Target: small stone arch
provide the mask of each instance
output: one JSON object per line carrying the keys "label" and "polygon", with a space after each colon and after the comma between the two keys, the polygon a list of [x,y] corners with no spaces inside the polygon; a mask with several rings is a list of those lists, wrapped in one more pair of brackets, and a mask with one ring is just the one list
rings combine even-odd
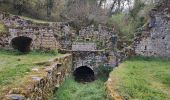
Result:
{"label": "small stone arch", "polygon": [[79,66],[81,67],[77,67],[74,71],[73,74],[76,81],[81,82],[91,82],[95,80],[95,73],[93,69],[87,66]]}
{"label": "small stone arch", "polygon": [[21,52],[29,52],[31,50],[32,38],[24,36],[20,36],[13,38],[11,41],[11,46],[15,49]]}

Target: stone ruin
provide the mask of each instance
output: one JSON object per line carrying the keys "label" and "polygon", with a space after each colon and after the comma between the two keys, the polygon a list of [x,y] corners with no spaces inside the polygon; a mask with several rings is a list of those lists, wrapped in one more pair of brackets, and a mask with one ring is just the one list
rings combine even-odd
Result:
{"label": "stone ruin", "polygon": [[[86,73],[93,72],[91,75],[92,77],[93,75],[95,76],[90,79],[91,80],[83,79],[87,81],[94,80],[94,79],[97,75],[97,69],[99,66],[108,67],[115,67],[117,64],[116,60],[117,61],[118,61],[115,55],[114,48],[115,50],[117,38],[116,35],[112,35],[115,33],[109,29],[105,27],[100,25],[96,27],[95,28],[92,24],[91,26],[82,28],[77,34],[71,34],[73,35],[69,37],[62,40],[63,50],[64,51],[72,53],[73,57],[73,70],[75,74],[73,75],[77,76],[75,77],[82,76],[82,78],[78,77],[81,79],[85,78],[80,74],[89,70],[90,71]],[[81,73],[78,73],[79,71],[80,68]],[[86,77],[86,74],[85,75]]]}
{"label": "stone ruin", "polygon": [[[117,66],[120,61],[121,63],[121,58],[125,58],[124,54],[119,53],[115,50],[117,43],[117,37],[112,30],[105,27],[101,25],[97,26],[92,25],[87,27],[82,28],[78,33],[75,33],[67,23],[59,22],[43,23],[39,23],[24,19],[18,16],[11,15],[6,13],[0,12],[0,21],[2,21],[8,30],[5,32],[0,33],[0,48],[9,49],[16,49],[22,52],[27,52],[31,50],[59,50],[63,52],[73,54],[71,55],[67,55],[62,58],[58,58],[52,61],[51,65],[46,67],[42,69],[33,69],[33,71],[37,71],[45,72],[44,78],[39,77],[35,77],[29,76],[30,79],[33,79],[34,85],[31,89],[26,86],[19,91],[22,93],[15,93],[15,88],[11,88],[10,92],[5,94],[7,99],[16,98],[42,99],[46,99],[48,94],[43,94],[43,92],[51,93],[53,89],[58,88],[64,80],[65,76],[67,76],[72,71],[76,80],[81,81],[88,82],[92,81],[96,78],[97,74],[97,68],[100,66],[106,67],[109,66],[113,67]],[[155,56],[170,57],[170,24],[169,20],[170,10],[169,5],[160,11],[156,10],[151,18],[149,26],[149,30],[143,31],[136,35],[133,46],[136,53],[141,55],[148,56]],[[124,50],[128,56],[129,51]],[[43,73],[37,72],[41,75]]]}
{"label": "stone ruin", "polygon": [[80,29],[78,33],[74,33],[76,32],[70,27],[68,23],[58,22],[51,22],[47,23],[43,22],[43,23],[36,22],[22,18],[18,16],[13,15],[1,12],[0,13],[0,19],[4,24],[8,30],[8,31],[0,34],[0,48],[11,49],[16,49],[21,52],[28,52],[32,50],[59,50],[66,53],[71,53],[73,56],[73,63],[72,68],[76,76],[79,76],[76,74],[80,74],[80,71],[86,72],[89,69],[87,72],[93,72],[90,80],[93,80],[97,75],[97,70],[98,66],[108,66],[115,67],[117,64],[117,57],[115,57],[115,52],[117,37],[112,30],[106,27],[101,25],[95,26],[93,25]]}
{"label": "stone ruin", "polygon": [[[161,3],[159,7],[156,8],[158,9],[153,9],[151,12],[149,24],[149,29],[146,29],[141,32],[137,32],[139,33],[136,35],[134,46],[136,54],[138,54],[146,56],[154,56],[165,57],[170,58],[170,3]],[[162,6],[163,5],[165,6]]]}
{"label": "stone ruin", "polygon": [[65,25],[64,24],[59,22],[57,23],[39,23],[28,20],[25,19],[18,16],[16,16],[9,14],[1,12],[0,13],[0,19],[4,24],[7,29],[8,29],[7,32],[1,32],[0,35],[0,48],[10,49],[15,48],[13,49],[18,49],[19,51],[24,52],[31,50],[56,50],[60,48],[59,40],[56,38],[56,34],[59,35],[64,31],[66,31],[61,28]]}

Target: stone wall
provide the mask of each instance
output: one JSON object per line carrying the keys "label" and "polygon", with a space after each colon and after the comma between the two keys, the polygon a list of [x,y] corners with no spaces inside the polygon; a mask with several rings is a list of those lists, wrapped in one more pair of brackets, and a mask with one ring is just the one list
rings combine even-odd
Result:
{"label": "stone wall", "polygon": [[79,35],[78,38],[75,39],[75,41],[81,41],[92,42],[96,43],[96,48],[99,50],[104,49],[102,48],[107,49],[113,49],[115,44],[116,44],[116,39],[117,37],[113,31],[113,30],[106,27],[102,25],[98,25],[97,27],[93,25],[83,28],[79,31]]}
{"label": "stone wall", "polygon": [[73,43],[72,46],[72,50],[75,51],[92,51],[96,50],[96,44],[94,43]]}
{"label": "stone wall", "polygon": [[47,100],[48,98],[48,97],[52,96],[53,91],[61,85],[65,78],[67,76],[70,74],[72,65],[72,56],[69,54],[65,54],[65,55],[58,57],[53,60],[52,60],[45,62],[40,62],[36,64],[43,64],[47,63],[50,65],[39,68],[33,68],[31,72],[27,75],[19,82],[23,83],[19,85],[14,87],[15,86],[9,86],[8,89],[4,89],[4,96],[0,96],[0,100],[2,99],[5,100]]}
{"label": "stone wall", "polygon": [[95,25],[90,25],[90,26],[82,28],[83,29],[78,30],[78,32],[77,33],[73,32],[70,32],[72,31],[68,28],[64,29],[66,30],[70,30],[71,31],[65,32],[65,37],[63,37],[61,41],[60,40],[61,44],[61,45],[63,49],[71,50],[72,48],[72,44],[77,43],[94,43],[96,44],[96,48],[97,50],[106,49],[113,49],[116,43],[117,39],[117,37],[112,30],[113,29],[110,29],[102,25],[94,26]]}
{"label": "stone wall", "polygon": [[[82,66],[86,66],[90,68],[97,74],[97,68],[101,65],[104,67],[115,67],[118,63],[119,60],[117,58],[116,53],[114,50],[116,47],[117,43],[117,37],[112,30],[113,29],[108,29],[107,27],[100,25],[96,27],[93,25],[86,27],[85,27],[78,31],[78,33],[72,32],[71,29],[68,24],[64,23],[36,23],[29,20],[26,20],[17,16],[2,14],[0,12],[0,20],[5,24],[9,31],[5,34],[0,34],[0,48],[11,48],[11,41],[16,37],[22,36],[29,37],[32,39],[31,49],[36,49],[34,50],[41,49],[56,49],[61,48],[61,50],[65,50],[71,52],[73,55],[73,66],[72,70],[74,71],[77,68]],[[38,99],[39,98],[44,100],[44,96],[42,97],[43,92],[41,91],[50,91],[48,90],[43,90],[40,88],[35,88],[38,89],[33,92],[29,93],[19,93],[19,96],[20,94],[24,95],[24,99],[25,98],[29,97]],[[14,92],[11,92],[6,96],[10,98],[13,94],[14,96],[18,94]],[[39,78],[35,77],[32,78],[39,81],[36,82],[40,83]],[[29,94],[29,95],[25,97],[25,94]],[[44,69],[40,71],[44,72]],[[23,91],[27,91],[27,88],[26,90]],[[37,84],[36,87],[38,87]],[[36,70],[38,69],[33,69]],[[28,77],[31,78],[33,77]]]}
{"label": "stone wall", "polygon": [[25,19],[18,16],[13,15],[1,12],[0,13],[0,21],[3,22],[7,29],[7,32],[1,33],[0,34],[0,48],[5,48],[10,49],[12,48],[11,44],[11,40],[16,37],[22,36],[29,37],[32,39],[31,49],[45,49],[49,50],[50,49],[54,50],[60,48],[59,37],[60,36],[61,36],[68,32],[70,30],[66,30],[66,28],[64,28],[68,25],[64,25],[67,23],[57,22],[33,22],[35,21]]}
{"label": "stone wall", "polygon": [[153,11],[153,15],[151,19],[151,20],[155,20],[150,22],[152,22],[150,28],[150,30],[143,32],[142,31],[142,35],[138,36],[139,41],[137,42],[136,43],[135,50],[136,54],[138,54],[146,56],[153,56],[166,57],[170,58],[170,6],[166,6],[162,7],[161,5],[160,9],[158,9],[155,11]]}
{"label": "stone wall", "polygon": [[90,68],[94,70],[95,74],[97,72],[95,71],[100,65],[105,66],[109,66],[114,67],[117,65],[117,61],[118,61],[114,51],[115,47],[116,49],[117,41],[117,37],[112,30],[102,25],[94,26],[95,25],[90,25],[90,26],[82,28],[76,33],[72,33],[70,37],[69,36],[70,33],[68,31],[65,38],[63,38],[62,43],[63,51],[68,51],[72,53],[73,55],[73,70],[74,70],[79,67],[84,66],[90,67]]}
{"label": "stone wall", "polygon": [[73,71],[78,68],[84,66],[86,66],[92,69],[95,73],[96,75],[97,73],[97,69],[100,65],[107,66],[108,62],[108,59],[104,53],[104,51],[85,51],[87,52],[83,51],[75,51],[71,52],[73,53]]}

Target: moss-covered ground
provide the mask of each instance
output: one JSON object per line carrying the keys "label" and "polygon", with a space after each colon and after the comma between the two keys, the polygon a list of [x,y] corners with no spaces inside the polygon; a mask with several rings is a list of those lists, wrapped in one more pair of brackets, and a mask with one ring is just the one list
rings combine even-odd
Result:
{"label": "moss-covered ground", "polygon": [[58,89],[54,95],[55,96],[55,100],[106,100],[106,95],[104,83],[106,81],[101,78],[101,77],[94,81],[95,82],[85,83],[87,84],[83,83],[79,83],[75,81],[73,76],[69,77],[68,77],[61,87]]}
{"label": "moss-covered ground", "polygon": [[29,74],[30,71],[31,73],[31,69],[35,67],[43,67],[43,65],[38,65],[35,63],[40,62],[47,61],[53,58],[54,58],[60,54],[54,52],[48,53],[40,52],[36,51],[25,54],[23,54],[17,51],[0,50],[0,92],[1,90],[1,89],[8,85],[15,84],[15,81],[22,79],[25,75]]}
{"label": "moss-covered ground", "polygon": [[113,81],[113,88],[124,98],[122,99],[131,100],[133,99],[138,100],[170,100],[170,60],[162,58],[158,58],[140,57],[134,57],[129,59],[123,63],[111,73],[110,77]]}

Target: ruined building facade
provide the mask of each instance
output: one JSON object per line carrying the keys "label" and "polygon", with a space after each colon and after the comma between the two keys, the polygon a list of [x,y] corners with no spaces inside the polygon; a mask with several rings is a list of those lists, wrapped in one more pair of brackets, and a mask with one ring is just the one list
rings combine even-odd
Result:
{"label": "ruined building facade", "polygon": [[170,3],[162,3],[156,7],[158,9],[153,9],[152,12],[151,19],[149,25],[149,30],[142,31],[142,33],[139,33],[135,40],[135,50],[136,54],[138,54],[146,56],[153,56],[166,57],[170,58]]}
{"label": "ruined building facade", "polygon": [[59,50],[57,49],[63,50],[72,54],[73,54],[73,70],[79,67],[83,66],[87,66],[94,70],[100,65],[112,66],[113,67],[117,65],[117,60],[114,54],[114,49],[116,44],[117,38],[113,31],[104,26],[100,25],[96,26],[92,25],[81,29],[76,34],[72,27],[70,27],[68,23],[58,22],[44,22],[38,23],[40,22],[35,22],[16,16],[1,12],[0,15],[0,19],[7,29],[7,32],[1,33],[0,36],[0,48],[11,49],[16,49],[22,52],[26,52],[32,50]]}

